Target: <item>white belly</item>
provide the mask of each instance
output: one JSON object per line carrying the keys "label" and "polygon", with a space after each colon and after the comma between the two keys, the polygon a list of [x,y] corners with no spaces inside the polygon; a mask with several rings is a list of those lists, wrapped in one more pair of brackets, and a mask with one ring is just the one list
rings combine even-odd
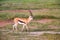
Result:
{"label": "white belly", "polygon": [[24,24],[26,23],[17,22],[20,24]]}

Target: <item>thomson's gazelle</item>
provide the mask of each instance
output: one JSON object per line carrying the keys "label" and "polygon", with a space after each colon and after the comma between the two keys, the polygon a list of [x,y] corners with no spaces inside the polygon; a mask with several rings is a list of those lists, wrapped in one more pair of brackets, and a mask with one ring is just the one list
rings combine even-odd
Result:
{"label": "thomson's gazelle", "polygon": [[29,30],[27,25],[32,19],[33,21],[33,16],[31,10],[29,10],[30,14],[31,15],[27,18],[14,18],[14,21],[13,30],[16,29],[17,31],[17,26],[18,24],[22,24],[23,25],[22,30],[22,32],[25,27],[26,27],[27,30]]}

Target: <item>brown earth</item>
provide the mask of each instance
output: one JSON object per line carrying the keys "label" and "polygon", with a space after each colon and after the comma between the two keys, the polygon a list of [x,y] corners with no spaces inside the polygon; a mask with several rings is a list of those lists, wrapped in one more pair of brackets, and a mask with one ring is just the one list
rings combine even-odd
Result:
{"label": "brown earth", "polygon": [[[11,20],[7,20],[3,21],[0,21],[0,27],[2,27],[8,24],[13,24],[13,21]],[[43,23],[44,24],[48,22],[52,22],[52,19],[43,19],[39,20],[35,20],[35,22]],[[2,10],[4,11],[0,11],[1,12],[15,12],[13,13],[18,12],[28,12],[28,10]],[[35,12],[42,11],[46,11],[50,9],[42,9],[40,10],[31,10],[31,11]]]}
{"label": "brown earth", "polygon": [[9,24],[12,24],[14,22],[11,20],[7,20],[3,21],[0,21],[0,27],[3,27]]}
{"label": "brown earth", "polygon": [[[45,32],[46,31],[42,31],[40,32],[28,32],[30,33],[26,35],[30,36],[28,38],[31,37],[33,37],[31,38],[38,37],[35,39],[39,38],[39,40],[48,40],[47,37],[42,37],[44,36],[40,37],[42,36],[39,37],[39,35],[43,35],[44,33],[55,34],[60,34],[60,32],[47,31]],[[2,31],[2,35],[0,36],[1,38],[1,40],[5,40],[3,39],[6,38],[13,40],[18,39],[20,38],[20,34],[21,35],[24,33],[21,34],[20,32],[19,35],[20,33],[19,37],[16,35],[17,36],[13,35],[10,34],[14,32],[9,31],[7,32],[3,32],[6,30],[0,30]],[[0,20],[0,27],[3,27],[9,24],[13,24],[13,20],[6,20],[4,21]],[[35,20],[32,22],[37,22],[45,24],[46,23],[54,21],[51,19],[41,19],[39,20]],[[5,10],[8,12],[27,12],[29,10]],[[25,35],[24,36],[26,37],[21,36],[24,37],[20,39],[25,40],[27,39],[27,37]],[[1,12],[6,12],[4,11],[0,11]],[[42,11],[48,10],[46,9]],[[54,25],[53,27],[55,27]],[[37,10],[36,9],[36,11],[37,11]],[[40,9],[40,11],[41,11],[41,10]],[[31,27],[32,27],[32,26],[31,25]],[[35,26],[34,27],[35,29]],[[17,37],[18,37],[19,38],[17,38]],[[53,38],[54,40],[54,37]],[[25,38],[26,38],[26,39],[25,39]]]}
{"label": "brown earth", "polygon": [[[0,27],[1,27],[5,26],[9,24],[13,24],[13,20],[7,20],[3,21],[0,21]],[[42,19],[40,20],[35,20],[32,22],[37,22],[45,24],[46,23],[54,21],[51,19]]]}

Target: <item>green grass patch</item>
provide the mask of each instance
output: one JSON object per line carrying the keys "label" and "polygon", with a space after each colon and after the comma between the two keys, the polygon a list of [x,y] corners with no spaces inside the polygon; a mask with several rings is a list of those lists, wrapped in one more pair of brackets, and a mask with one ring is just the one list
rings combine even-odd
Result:
{"label": "green grass patch", "polygon": [[46,33],[41,35],[37,35],[35,36],[30,34],[26,32],[24,33],[23,31],[22,33],[16,32],[18,33],[10,32],[12,33],[8,32],[10,33],[1,31],[0,33],[2,33],[0,37],[1,40],[15,40],[13,39],[18,40],[24,40],[22,39],[26,40],[24,39],[29,40],[60,40],[59,36],[60,38],[60,34],[50,34]]}
{"label": "green grass patch", "polygon": [[31,31],[59,31],[60,29],[60,22],[57,20],[54,21],[45,23],[41,23],[35,22],[30,23],[30,26],[34,27],[35,25],[35,28],[32,28]]}
{"label": "green grass patch", "polygon": [[20,18],[24,17],[27,18],[29,16],[25,15],[23,14],[25,13],[20,13],[16,12],[18,13],[6,12],[0,12],[0,20],[4,20],[13,19],[16,17],[22,17]]}
{"label": "green grass patch", "polygon": [[[13,13],[5,12],[0,12],[0,20],[5,20],[10,19],[15,16],[14,15]],[[12,16],[11,17],[11,15],[12,15]]]}
{"label": "green grass patch", "polygon": [[33,18],[35,19],[46,19],[44,18],[51,19],[60,19],[60,17],[51,16],[45,15],[38,15]]}
{"label": "green grass patch", "polygon": [[43,37],[45,37],[49,40],[60,40],[59,35],[60,37],[60,34],[44,34]]}
{"label": "green grass patch", "polygon": [[[47,30],[52,31],[59,31],[60,29],[60,9],[42,9],[40,10],[32,10],[33,16],[34,16],[34,20],[32,21],[36,20],[45,19],[43,18],[53,19],[53,21],[51,22],[43,23],[33,22],[28,25],[30,26],[35,26],[36,28],[35,29],[33,28],[29,31],[42,31],[46,30],[47,32]],[[29,12],[11,12],[7,11],[9,12],[3,11],[5,12],[0,12],[0,20],[5,20],[12,19],[12,20],[17,17],[18,17],[21,18],[19,17],[24,18],[28,18],[29,14],[30,16]],[[13,25],[9,26],[11,25],[7,25],[6,28],[10,30],[11,29],[9,28],[10,26],[12,30],[12,27],[11,26]],[[22,27],[19,25],[18,29],[19,27],[19,31]],[[51,25],[51,26],[50,27],[50,25]],[[21,28],[20,29],[20,27],[21,27]],[[4,27],[4,29],[5,29],[5,28]]]}
{"label": "green grass patch", "polygon": [[[46,10],[42,9],[40,10],[36,10],[38,11],[33,10],[32,12],[35,20],[40,19],[46,18],[51,19],[60,19],[60,10],[59,12],[60,9],[48,9]],[[8,12],[4,11],[6,12],[0,12],[0,20],[12,19],[16,17],[23,17],[21,18],[25,17],[23,18],[28,18],[29,14],[30,16],[29,12],[14,12],[10,11],[12,12]],[[14,11],[14,10],[13,9],[13,11]]]}
{"label": "green grass patch", "polygon": [[3,0],[1,1],[0,2],[0,10],[9,10],[22,9],[36,9],[49,8],[53,8],[51,9],[56,8],[60,8],[60,1],[58,0]]}
{"label": "green grass patch", "polygon": [[[60,31],[60,21],[59,23],[58,19],[54,19],[54,21],[45,23],[34,22],[32,21],[28,26],[30,30],[28,30],[32,32],[35,31]],[[0,28],[0,29],[5,30],[13,30],[13,25],[11,24],[9,24],[7,25],[2,28]],[[21,31],[22,27],[22,25],[18,25],[17,29],[18,27],[18,31]],[[25,31],[28,29],[24,28],[24,32]]]}

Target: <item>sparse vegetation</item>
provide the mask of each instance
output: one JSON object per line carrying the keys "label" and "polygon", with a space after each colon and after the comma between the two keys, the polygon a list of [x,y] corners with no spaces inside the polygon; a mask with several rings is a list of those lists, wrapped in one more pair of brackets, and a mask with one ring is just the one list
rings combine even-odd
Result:
{"label": "sparse vegetation", "polygon": [[[60,9],[45,9],[47,10],[42,9],[40,10],[32,10],[33,16],[34,14],[34,19],[37,19],[35,20],[44,18],[53,19],[60,19],[60,10],[59,12]],[[1,20],[12,19],[16,17],[25,17],[26,18],[30,15],[28,11],[26,10],[28,12],[11,12],[15,10],[13,10],[9,12],[4,11],[6,12],[0,12],[0,18]],[[18,10],[17,9],[17,11],[18,11]],[[23,10],[22,9],[22,11],[23,11]],[[42,10],[42,11],[41,12],[41,10]]]}
{"label": "sparse vegetation", "polygon": [[0,0],[0,10],[12,10],[19,9],[17,10],[22,9],[39,9],[48,8],[52,8],[52,9],[56,8],[60,8],[60,4],[59,0],[8,0],[10,1],[6,0],[2,0],[1,2]]}
{"label": "sparse vegetation", "polygon": [[59,36],[60,38],[60,34],[48,34],[46,33],[41,35],[37,35],[35,36],[25,32],[19,33],[20,32],[13,33],[15,32],[10,33],[12,32],[8,32],[4,31],[6,32],[3,31],[1,32],[0,33],[2,33],[0,37],[2,37],[0,39],[3,40],[60,40]]}
{"label": "sparse vegetation", "polygon": [[[15,17],[24,17],[24,18],[27,18],[30,15],[28,11],[30,8],[32,12],[34,17],[34,20],[29,25],[30,30],[29,31],[26,31],[26,29],[25,28],[23,32],[21,32],[22,25],[18,25],[18,31],[17,32],[12,30],[12,25],[13,25],[13,23],[10,23],[8,22],[9,24],[6,25],[2,27],[0,27],[0,40],[60,40],[60,34],[49,34],[49,33],[45,33],[41,35],[41,34],[35,35],[35,34],[30,34],[31,31],[33,33],[33,32],[41,32],[41,31],[54,31],[54,32],[60,32],[60,0],[0,0],[0,22],[2,19],[4,22],[5,20],[13,20]],[[49,22],[46,22],[44,23],[45,20],[42,21],[42,22],[40,22],[41,19],[51,19],[52,21]],[[2,25],[1,23],[0,25]],[[21,11],[20,10],[21,10]],[[42,22],[43,22],[43,23]],[[20,32],[21,32],[21,33]]]}

